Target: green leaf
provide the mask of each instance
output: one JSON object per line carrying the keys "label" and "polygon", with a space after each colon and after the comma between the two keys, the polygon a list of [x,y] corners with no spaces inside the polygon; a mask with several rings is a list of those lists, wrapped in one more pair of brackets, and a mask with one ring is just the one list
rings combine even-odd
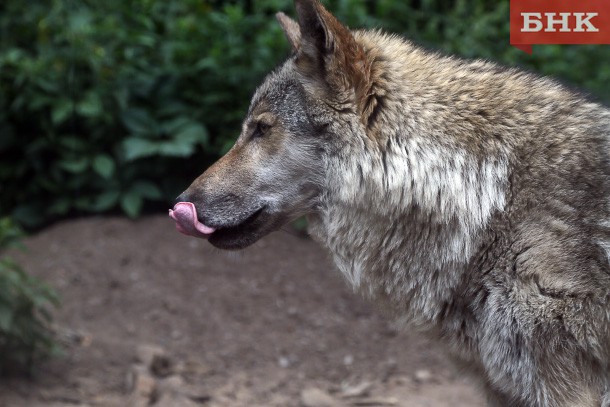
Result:
{"label": "green leaf", "polygon": [[67,150],[75,152],[87,152],[90,146],[85,137],[78,136],[72,135],[61,135],[58,141],[61,146]]}
{"label": "green leaf", "polygon": [[135,160],[139,158],[151,156],[157,154],[159,150],[158,144],[154,142],[149,140],[136,137],[131,137],[124,140],[122,144],[126,160],[131,161]]}
{"label": "green leaf", "polygon": [[72,101],[65,99],[60,99],[55,105],[52,109],[51,116],[52,122],[55,126],[63,123],[69,118],[73,111],[73,105]]}
{"label": "green leaf", "polygon": [[116,190],[113,190],[104,192],[96,197],[93,202],[91,206],[91,210],[98,212],[102,212],[110,209],[118,203],[120,195],[120,191]]}
{"label": "green leaf", "polygon": [[87,195],[81,196],[74,200],[74,205],[77,209],[85,211],[90,211],[93,204],[93,197],[91,197],[88,193]]}
{"label": "green leaf", "polygon": [[13,311],[10,306],[0,303],[0,331],[6,332],[10,332],[12,327],[13,319]]}
{"label": "green leaf", "polygon": [[184,127],[189,125],[192,121],[189,117],[181,116],[176,118],[166,121],[162,124],[163,132],[171,136],[180,131],[180,129]]}
{"label": "green leaf", "polygon": [[2,60],[13,64],[18,63],[20,59],[24,57],[25,53],[24,54],[24,50],[17,48],[12,48],[7,51],[3,56],[2,54]]}
{"label": "green leaf", "polygon": [[120,204],[123,210],[129,217],[134,218],[138,216],[141,210],[143,202],[142,196],[137,193],[133,191],[129,191],[121,197]]}
{"label": "green leaf", "polygon": [[174,139],[181,143],[188,143],[192,144],[199,143],[203,144],[207,142],[208,138],[207,132],[203,125],[196,122],[191,122],[183,127],[175,134]]}
{"label": "green leaf", "polygon": [[80,173],[86,170],[90,162],[84,157],[79,157],[81,158],[64,159],[59,162],[59,166],[66,171],[73,173]]}
{"label": "green leaf", "polygon": [[8,217],[3,217],[5,218],[0,218],[0,250],[9,247],[13,247],[20,244],[20,239],[24,234],[20,227],[16,224],[12,218]]}
{"label": "green leaf", "polygon": [[94,159],[92,164],[94,171],[102,177],[102,178],[107,179],[111,178],[115,171],[115,163],[113,159],[109,155],[105,154],[98,154]]}
{"label": "green leaf", "polygon": [[162,193],[160,189],[156,185],[149,181],[137,181],[131,188],[130,190],[145,198],[153,200],[157,200],[162,198]]}
{"label": "green leaf", "polygon": [[129,97],[129,93],[128,89],[123,88],[119,88],[114,91],[114,98],[116,102],[121,110],[122,111],[127,109]]}
{"label": "green leaf", "polygon": [[29,227],[34,227],[40,225],[44,219],[44,214],[42,210],[41,204],[37,203],[23,203],[12,211],[11,215],[15,220],[19,224]]}
{"label": "green leaf", "polygon": [[71,205],[71,201],[69,198],[65,197],[61,197],[56,200],[49,208],[49,212],[53,214],[61,215],[65,215],[70,209]]}
{"label": "green leaf", "polygon": [[99,94],[94,91],[89,91],[86,95],[84,99],[77,104],[76,109],[79,114],[85,117],[95,118],[100,116],[103,112],[103,104]]}
{"label": "green leaf", "polygon": [[52,95],[57,93],[59,89],[59,86],[57,82],[53,81],[48,78],[47,78],[42,77],[38,78],[36,82],[38,86],[46,92]]}
{"label": "green leaf", "polygon": [[169,156],[174,157],[187,157],[191,155],[194,151],[194,147],[191,143],[187,143],[176,141],[169,141],[167,142],[160,143],[158,148],[161,155]]}
{"label": "green leaf", "polygon": [[149,113],[149,112],[143,109],[133,108],[123,112],[121,118],[123,123],[132,134],[139,135],[147,135],[156,134],[157,123]]}

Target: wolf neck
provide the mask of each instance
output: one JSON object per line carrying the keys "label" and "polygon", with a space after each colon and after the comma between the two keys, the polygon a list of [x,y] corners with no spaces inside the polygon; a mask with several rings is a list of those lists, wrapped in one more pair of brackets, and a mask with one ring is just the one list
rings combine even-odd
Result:
{"label": "wolf neck", "polygon": [[[509,165],[503,148],[494,146],[479,154],[451,137],[452,129],[444,128],[443,112],[435,112],[434,100],[430,100],[424,117],[414,117],[417,108],[413,107],[413,92],[425,93],[425,89],[401,89],[402,79],[392,84],[394,91],[386,92],[377,119],[376,137],[364,136],[361,142],[350,145],[338,156],[332,158],[328,166],[329,194],[325,197],[324,208],[311,230],[331,252],[338,267],[357,290],[399,306],[412,322],[424,325],[437,318],[444,303],[451,297],[481,245],[492,214],[504,209]],[[444,111],[452,107],[441,106]],[[391,72],[384,75],[391,79]]]}
{"label": "wolf neck", "polygon": [[442,304],[450,299],[472,260],[480,248],[492,213],[504,208],[505,198],[502,188],[507,169],[505,163],[479,162],[460,151],[444,151],[422,140],[412,139],[403,141],[408,148],[391,150],[378,155],[365,152],[355,153],[349,160],[335,163],[331,168],[333,184],[327,186],[330,191],[313,232],[331,252],[336,264],[354,288],[370,296],[400,305],[403,314],[423,324],[438,317]]}

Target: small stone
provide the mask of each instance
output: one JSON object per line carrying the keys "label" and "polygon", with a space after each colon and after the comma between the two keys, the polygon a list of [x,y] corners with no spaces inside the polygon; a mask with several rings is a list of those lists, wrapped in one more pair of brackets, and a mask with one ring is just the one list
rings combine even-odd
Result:
{"label": "small stone", "polygon": [[353,355],[346,355],[343,360],[344,365],[349,366],[350,366],[354,363],[354,359]]}
{"label": "small stone", "polygon": [[396,398],[391,397],[389,398],[367,398],[354,400],[351,404],[356,407],[381,407],[386,406],[388,407],[397,406],[399,402]]}
{"label": "small stone", "polygon": [[363,397],[368,395],[371,389],[373,384],[367,381],[364,381],[357,385],[353,386],[346,386],[342,388],[342,396],[346,398],[352,398]]}
{"label": "small stone", "polygon": [[423,383],[431,381],[433,377],[432,373],[428,370],[424,369],[418,369],[414,374],[414,378],[416,382]]}
{"label": "small stone", "polygon": [[387,382],[389,378],[393,376],[396,373],[398,365],[397,361],[393,358],[389,358],[386,362],[384,367],[384,371],[381,376],[382,383],[383,382]]}
{"label": "small stone", "polygon": [[172,361],[166,356],[160,356],[154,358],[152,363],[150,367],[150,371],[157,377],[165,377],[169,376],[174,373],[174,369]]}
{"label": "small stone", "polygon": [[192,400],[186,396],[176,393],[164,393],[154,405],[156,407],[200,407],[200,404]]}
{"label": "small stone", "polygon": [[136,360],[145,366],[149,368],[152,364],[154,359],[158,357],[166,357],[166,351],[161,347],[155,345],[151,345],[145,344],[137,347],[136,352]]}
{"label": "small stone", "polygon": [[289,359],[286,357],[280,357],[278,360],[278,365],[283,368],[288,368],[290,365],[291,364]]}
{"label": "small stone", "polygon": [[185,361],[181,361],[177,363],[175,368],[176,372],[181,374],[192,375],[199,375],[197,376],[209,375],[213,370],[207,365],[199,361],[195,360],[187,360]]}
{"label": "small stone", "polygon": [[161,394],[161,400],[164,396],[169,401],[169,395],[175,395],[173,399],[180,399],[182,403],[186,403],[185,398],[193,402],[202,403],[209,401],[211,399],[210,395],[203,390],[200,385],[193,385],[188,383],[179,375],[174,375],[164,379],[162,379],[157,382],[158,393]]}
{"label": "small stone", "polygon": [[181,376],[177,375],[174,375],[162,380],[160,383],[160,387],[164,388],[168,388],[174,390],[178,390],[185,387],[186,384],[184,380]]}
{"label": "small stone", "polygon": [[145,366],[153,374],[158,377],[166,377],[170,375],[174,372],[174,367],[172,362],[163,348],[152,345],[142,345],[137,348],[136,353],[137,360]]}
{"label": "small stone", "polygon": [[183,336],[181,331],[176,329],[171,331],[171,337],[173,340],[177,340],[179,339]]}
{"label": "small stone", "polygon": [[127,386],[131,391],[131,401],[130,405],[134,407],[143,407],[148,406],[157,398],[157,387],[155,379],[149,375],[143,367],[135,367],[128,376],[127,382]]}
{"label": "small stone", "polygon": [[318,388],[306,388],[301,393],[301,403],[303,407],[336,407],[342,405],[339,401],[325,391]]}

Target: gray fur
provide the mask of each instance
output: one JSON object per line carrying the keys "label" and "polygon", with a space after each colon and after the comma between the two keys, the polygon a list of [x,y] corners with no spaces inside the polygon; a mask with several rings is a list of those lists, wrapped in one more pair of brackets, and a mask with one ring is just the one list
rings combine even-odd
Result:
{"label": "gray fur", "polygon": [[[608,406],[610,379],[610,111],[551,80],[482,61],[467,61],[423,51],[400,37],[367,31],[348,32],[316,0],[295,0],[300,24],[279,16],[295,53],[257,89],[241,135],[232,151],[198,178],[180,199],[195,202],[201,221],[217,228],[233,227],[260,209],[254,223],[225,237],[212,235],[210,242],[222,248],[243,248],[296,216],[307,215],[313,237],[329,250],[341,272],[355,289],[390,309],[407,324],[446,344],[456,361],[480,379],[492,406]],[[274,122],[262,137],[251,137],[260,118]]]}

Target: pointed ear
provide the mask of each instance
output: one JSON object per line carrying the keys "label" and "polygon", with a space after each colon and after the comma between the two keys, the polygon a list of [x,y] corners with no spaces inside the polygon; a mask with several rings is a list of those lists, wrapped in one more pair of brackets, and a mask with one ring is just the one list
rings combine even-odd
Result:
{"label": "pointed ear", "polygon": [[282,12],[277,12],[276,17],[282,28],[290,44],[293,51],[298,52],[300,48],[301,40],[301,31],[298,23],[292,19]]}
{"label": "pointed ear", "polygon": [[316,58],[334,52],[336,48],[347,44],[342,44],[354,39],[348,29],[344,26],[329,12],[323,7],[319,0],[295,0],[295,5],[302,37],[303,53],[312,58]]}
{"label": "pointed ear", "polygon": [[371,69],[372,63],[361,45],[357,43],[350,30],[342,24],[329,12],[322,5],[319,0],[295,0],[295,4],[301,33],[300,44],[296,62],[299,69],[307,75],[323,79],[335,93],[345,99],[349,98],[356,104],[363,115],[369,108],[372,90],[371,75]]}

